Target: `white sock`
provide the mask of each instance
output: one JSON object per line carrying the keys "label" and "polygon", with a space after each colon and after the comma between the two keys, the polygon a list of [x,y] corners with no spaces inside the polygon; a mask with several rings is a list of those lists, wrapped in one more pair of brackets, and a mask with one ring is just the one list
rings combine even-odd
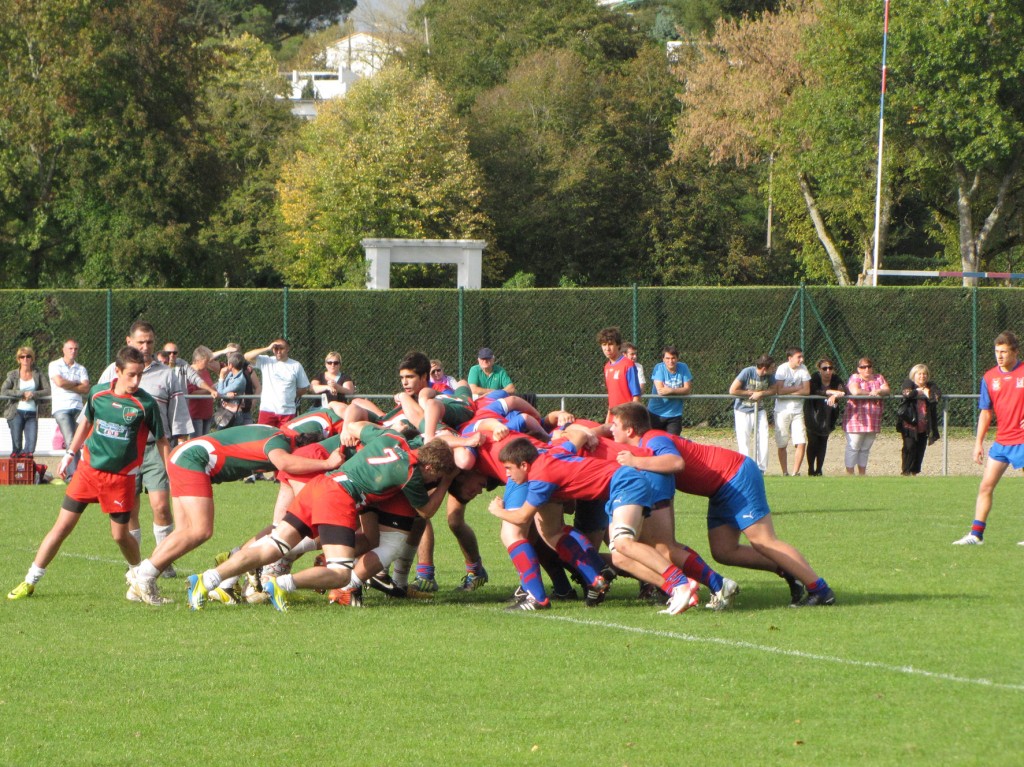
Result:
{"label": "white sock", "polygon": [[289,562],[293,562],[297,560],[306,553],[320,549],[319,544],[317,540],[306,537],[295,546],[283,559]]}
{"label": "white sock", "polygon": [[356,574],[353,569],[350,574],[350,582],[348,586],[350,588],[355,589],[363,585],[362,581]]}
{"label": "white sock", "polygon": [[159,576],[160,572],[152,563],[148,558],[142,561],[136,568],[136,574],[138,578],[146,580],[153,580]]}
{"label": "white sock", "polygon": [[133,530],[129,530],[129,533],[139,544],[141,546],[142,539],[142,535],[141,528],[138,528]]}
{"label": "white sock", "polygon": [[221,584],[222,580],[220,575],[215,569],[211,569],[204,572],[202,576],[202,580],[203,584],[208,591],[211,591],[215,589]]}
{"label": "white sock", "polygon": [[281,576],[277,577],[276,582],[279,588],[286,592],[292,592],[296,590],[293,577],[291,574]]}
{"label": "white sock", "polygon": [[407,543],[404,544],[401,552],[394,561],[392,566],[393,574],[393,581],[399,586],[403,588],[408,588],[408,578],[412,563],[412,559],[416,554],[416,548]]}
{"label": "white sock", "polygon": [[39,582],[45,573],[47,569],[38,567],[33,563],[30,567],[26,575],[25,580],[28,583],[33,585]]}
{"label": "white sock", "polygon": [[155,543],[158,546],[161,542],[167,538],[174,529],[174,523],[164,526],[153,525],[153,528]]}
{"label": "white sock", "polygon": [[239,579],[239,576],[232,576],[225,579],[220,582],[219,586],[226,591],[230,591],[235,585]]}

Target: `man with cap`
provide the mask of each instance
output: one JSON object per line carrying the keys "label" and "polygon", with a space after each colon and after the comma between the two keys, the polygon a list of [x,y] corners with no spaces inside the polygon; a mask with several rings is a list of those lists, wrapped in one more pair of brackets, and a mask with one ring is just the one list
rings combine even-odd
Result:
{"label": "man with cap", "polygon": [[467,379],[471,389],[474,399],[478,399],[494,391],[503,390],[509,394],[515,394],[515,386],[506,370],[501,365],[494,363],[494,352],[489,348],[485,347],[478,350],[478,364],[471,367]]}

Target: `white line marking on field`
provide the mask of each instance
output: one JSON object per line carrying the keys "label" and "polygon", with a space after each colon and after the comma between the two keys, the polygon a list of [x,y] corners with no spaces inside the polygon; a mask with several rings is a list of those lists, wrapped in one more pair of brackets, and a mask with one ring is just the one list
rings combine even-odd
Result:
{"label": "white line marking on field", "polygon": [[[91,555],[66,552],[58,552],[58,557],[64,557],[78,559],[107,564],[118,565],[127,565],[124,559],[113,559]],[[35,554],[38,549],[24,549],[24,551]]]}
{"label": "white line marking on field", "polygon": [[1024,692],[1024,684],[1012,684],[996,682],[991,680],[963,677],[951,674],[929,671],[909,666],[900,666],[871,661],[862,661],[761,645],[740,640],[733,640],[714,637],[704,637],[669,631],[656,630],[601,621],[579,619],[566,616],[538,615],[541,619],[559,621],[580,625],[588,625],[634,633],[696,643],[711,644],[803,659],[856,667],[876,669],[888,672],[918,676],[952,682],[1020,692]]}

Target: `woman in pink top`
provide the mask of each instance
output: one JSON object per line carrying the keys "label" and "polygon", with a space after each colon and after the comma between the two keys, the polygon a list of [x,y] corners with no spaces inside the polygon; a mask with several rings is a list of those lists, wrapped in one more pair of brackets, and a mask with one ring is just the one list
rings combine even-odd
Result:
{"label": "woman in pink top", "polygon": [[844,415],[844,429],[847,435],[847,445],[845,453],[845,463],[847,474],[854,475],[855,466],[861,475],[866,474],[868,456],[876,436],[880,432],[884,398],[890,395],[890,387],[882,375],[875,373],[872,358],[862,357],[859,362],[857,372],[852,375],[848,382],[849,394],[855,396],[869,396],[875,399],[851,399],[847,402]]}

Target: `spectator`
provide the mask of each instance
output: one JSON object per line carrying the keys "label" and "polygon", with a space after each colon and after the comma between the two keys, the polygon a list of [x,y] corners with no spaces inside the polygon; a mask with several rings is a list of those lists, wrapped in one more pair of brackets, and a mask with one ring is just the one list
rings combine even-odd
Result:
{"label": "spectator", "polygon": [[605,387],[608,395],[608,407],[605,420],[606,425],[612,423],[611,409],[627,402],[640,402],[641,391],[635,364],[622,351],[623,342],[619,328],[612,325],[599,331],[596,339],[606,359],[603,370]]}
{"label": "spectator", "polygon": [[50,390],[48,379],[34,364],[35,354],[31,347],[23,346],[17,350],[16,356],[18,367],[8,372],[6,379],[0,389],[0,397],[8,401],[4,414],[10,428],[12,441],[12,455],[33,455],[36,446],[38,425],[38,400],[49,398]]}
{"label": "spectator", "polygon": [[[62,436],[65,448],[71,445],[72,439],[77,428],[77,420],[84,403],[83,396],[89,394],[90,384],[87,369],[76,361],[80,345],[73,339],[67,339],[62,348],[62,358],[49,362],[48,371],[52,393],[52,414]],[[76,454],[69,465],[67,473],[68,481],[73,477],[80,457]]]}
{"label": "spectator", "polygon": [[645,375],[645,371],[641,363],[638,362],[638,351],[636,346],[631,342],[625,342],[623,346],[623,354],[633,362],[637,372],[637,376],[641,391],[642,393],[647,384],[647,380]]}
{"label": "spectator", "polygon": [[[240,399],[246,392],[247,384],[244,371],[248,364],[241,352],[233,351],[228,353],[226,363],[221,367],[217,387],[221,407],[231,415],[231,420],[223,423],[219,428],[228,428],[246,424],[246,414],[242,409],[242,405],[246,400]],[[248,422],[251,423],[251,417]]]}
{"label": "spectator", "polygon": [[799,475],[806,447],[807,438],[803,410],[803,401],[798,397],[782,395],[807,395],[810,391],[810,375],[804,363],[803,350],[791,346],[787,351],[787,362],[779,366],[775,374],[775,392],[777,396],[775,406],[775,431],[780,467],[783,476],[789,476],[787,460],[787,448],[791,438],[794,445],[794,457],[793,476]]}
{"label": "spectator", "polygon": [[160,350],[155,356],[157,360],[161,363],[166,366],[170,366],[170,359],[166,351]]}
{"label": "spectator", "polygon": [[730,386],[729,394],[737,398],[734,402],[734,418],[739,452],[744,455],[753,459],[763,474],[767,468],[768,440],[768,427],[766,409],[762,403],[764,398],[774,393],[774,381],[772,374],[775,363],[770,355],[762,354],[753,365],[742,369]]}
{"label": "spectator", "polygon": [[213,359],[236,352],[242,356],[242,365],[240,369],[245,380],[246,384],[244,393],[246,397],[242,399],[239,409],[241,416],[241,424],[234,425],[249,425],[253,423],[251,413],[256,399],[260,394],[262,390],[261,382],[258,376],[254,374],[254,368],[245,358],[240,344],[231,342],[223,349],[213,353]]}
{"label": "spectator", "polygon": [[810,394],[828,398],[803,400],[804,418],[807,435],[807,460],[809,476],[821,476],[827,449],[828,438],[835,428],[838,415],[837,400],[848,393],[845,385],[836,373],[833,361],[827,358],[821,358],[817,364],[817,371],[810,377]]}
{"label": "spectator", "polygon": [[863,357],[859,360],[857,372],[852,375],[848,382],[849,394],[856,396],[867,396],[873,399],[852,399],[847,403],[844,415],[844,428],[847,434],[847,445],[845,457],[846,474],[853,475],[856,468],[860,475],[865,475],[870,450],[880,429],[884,398],[890,395],[890,388],[884,377],[876,373],[872,359],[868,357]]}
{"label": "spectator", "polygon": [[457,385],[456,379],[446,374],[444,368],[442,361],[438,359],[433,359],[429,361],[431,366],[430,373],[430,387],[439,392],[454,391]]}
{"label": "spectator", "polygon": [[[310,382],[301,363],[289,358],[290,344],[285,338],[279,337],[266,347],[246,351],[245,358],[259,371],[262,384],[261,402],[257,422],[280,428],[296,415],[299,398],[309,390]],[[272,356],[266,355],[265,352],[271,352]]]}
{"label": "spectator", "polygon": [[925,364],[916,364],[910,371],[902,386],[903,401],[898,416],[897,428],[903,436],[902,463],[902,476],[915,476],[920,473],[923,459],[927,446],[939,440],[937,408],[941,393],[938,387],[930,378],[930,371]]}
{"label": "spectator", "polygon": [[480,348],[477,356],[478,364],[471,367],[467,379],[474,398],[477,399],[493,391],[502,390],[510,394],[516,393],[515,385],[506,371],[501,365],[494,362],[494,353],[489,347]]}
{"label": "spectator", "polygon": [[341,358],[339,353],[335,351],[329,351],[325,356],[325,368],[310,381],[310,388],[312,392],[322,395],[322,404],[325,408],[330,402],[338,402],[347,403],[347,396],[355,394],[355,386],[352,378],[341,370]]}
{"label": "spectator", "polygon": [[168,360],[164,363],[173,369],[179,376],[183,390],[188,390],[189,385],[207,392],[211,397],[216,397],[216,391],[211,382],[207,383],[197,372],[194,367],[190,365],[180,358],[179,351],[176,344],[168,342],[164,346],[162,353]]}
{"label": "spectator", "polygon": [[692,389],[692,375],[687,365],[678,361],[678,350],[674,345],[668,345],[663,348],[661,361],[655,366],[652,375],[655,393],[661,395],[648,399],[648,407],[651,417],[652,428],[676,435],[681,434],[684,400],[676,398],[669,399],[665,397],[690,394]]}
{"label": "spectator", "polygon": [[[214,412],[214,399],[203,397],[188,400],[188,407],[193,426],[193,438],[206,435],[211,429]],[[208,347],[200,345],[193,352],[191,369],[212,391],[215,399],[217,394],[209,367],[212,357],[212,352]],[[203,390],[190,382],[187,385],[187,394],[193,395]]]}

